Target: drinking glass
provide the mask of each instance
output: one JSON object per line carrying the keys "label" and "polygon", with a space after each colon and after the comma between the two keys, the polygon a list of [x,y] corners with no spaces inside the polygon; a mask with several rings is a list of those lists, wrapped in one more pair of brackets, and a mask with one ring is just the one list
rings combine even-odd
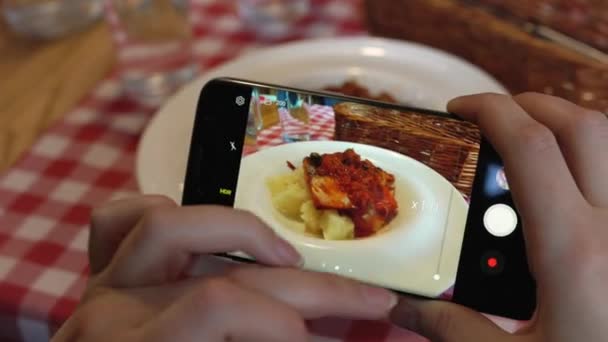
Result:
{"label": "drinking glass", "polygon": [[16,33],[27,37],[43,39],[50,39],[59,37],[84,28],[96,21],[103,15],[103,0],[5,0],[0,2],[0,9],[9,28]]}
{"label": "drinking glass", "polygon": [[311,100],[309,96],[304,95],[293,92],[283,91],[278,91],[277,102],[279,110],[279,116],[282,127],[282,133],[283,141],[287,143],[310,140],[310,132],[309,127],[310,119],[309,108]]}
{"label": "drinking glass", "polygon": [[246,134],[245,145],[252,148],[257,148],[257,139],[259,131],[263,130],[262,106],[260,102],[260,96],[258,88],[254,88],[251,98],[250,103],[249,113],[247,125],[246,130]]}
{"label": "drinking glass", "polygon": [[289,35],[292,31],[297,22],[309,14],[311,7],[310,0],[237,0],[237,6],[239,15],[243,22],[261,38],[270,40],[279,39]]}
{"label": "drinking glass", "polygon": [[198,71],[198,66],[194,60],[192,50],[192,31],[189,13],[189,0],[106,0],[106,17],[112,29],[113,36],[117,50],[120,70],[125,92],[141,102],[153,105],[158,105],[182,85],[194,78]]}

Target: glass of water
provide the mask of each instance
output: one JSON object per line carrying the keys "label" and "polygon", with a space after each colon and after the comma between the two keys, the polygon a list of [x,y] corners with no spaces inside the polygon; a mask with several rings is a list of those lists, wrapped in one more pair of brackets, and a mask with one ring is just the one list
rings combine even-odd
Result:
{"label": "glass of water", "polygon": [[257,142],[258,134],[263,128],[263,123],[262,110],[260,100],[260,94],[258,88],[254,87],[251,98],[247,125],[246,130],[245,146],[252,149],[257,149]]}
{"label": "glass of water", "polygon": [[238,11],[240,17],[247,26],[256,33],[260,38],[270,40],[281,39],[293,33],[293,29],[297,22],[309,14],[311,7],[310,0],[237,0]]}
{"label": "glass of water", "polygon": [[0,11],[11,30],[23,36],[34,38],[45,39],[57,38],[76,31],[83,29],[101,17],[103,13],[103,0],[5,0],[0,2]]}
{"label": "glass of water", "polygon": [[279,91],[277,97],[277,103],[279,111],[279,116],[282,128],[282,133],[283,141],[287,143],[310,140],[310,132],[309,128],[310,118],[309,110],[310,102],[310,97],[293,92],[283,91]]}
{"label": "glass of water", "polygon": [[198,66],[194,60],[192,50],[192,30],[189,12],[189,0],[106,0],[106,16],[111,28],[117,51],[121,75],[126,93],[141,102],[152,105],[158,105],[185,83],[194,78],[198,71]]}

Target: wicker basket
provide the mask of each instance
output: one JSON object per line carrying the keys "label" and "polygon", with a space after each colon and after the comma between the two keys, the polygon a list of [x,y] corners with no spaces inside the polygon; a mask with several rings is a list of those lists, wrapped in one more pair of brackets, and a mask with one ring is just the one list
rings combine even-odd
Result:
{"label": "wicker basket", "polygon": [[449,181],[466,196],[470,196],[478,159],[480,135],[478,129],[472,124],[457,120],[436,116],[386,109],[354,103],[341,103],[334,106],[336,126],[335,133],[335,140],[361,143],[381,147],[398,152],[415,159],[427,165],[439,173]]}
{"label": "wicker basket", "polygon": [[[414,41],[449,51],[483,68],[508,87],[511,92],[537,91],[559,96],[586,107],[608,112],[608,64],[551,41],[539,38],[525,29],[533,22],[538,22],[575,37],[596,48],[605,51],[608,44],[608,3],[603,0],[580,0],[591,7],[588,23],[573,26],[563,21],[565,17],[578,15],[571,9],[559,9],[557,3],[567,3],[567,0],[538,0],[522,1],[472,0],[366,0],[369,31],[378,35]],[[541,12],[547,9],[553,8],[553,12]]]}
{"label": "wicker basket", "polygon": [[485,6],[501,17],[501,11],[518,19],[542,24],[564,33],[597,49],[608,52],[608,1],[604,0],[528,0],[524,1],[518,0],[514,1],[496,0],[466,0],[467,3]]}

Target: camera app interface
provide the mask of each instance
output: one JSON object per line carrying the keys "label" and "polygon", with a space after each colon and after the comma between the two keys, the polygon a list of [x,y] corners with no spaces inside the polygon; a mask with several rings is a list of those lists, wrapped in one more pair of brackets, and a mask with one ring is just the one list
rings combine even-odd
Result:
{"label": "camera app interface", "polygon": [[[230,197],[235,208],[251,211],[263,220],[281,236],[291,242],[304,257],[306,269],[335,273],[380,286],[423,296],[449,298],[456,278],[468,211],[480,153],[480,132],[475,125],[437,113],[425,113],[392,107],[382,107],[336,97],[320,96],[266,87],[253,87],[250,98],[237,97],[237,106],[248,107],[248,117],[244,137],[231,141],[231,150],[238,150],[238,179],[234,188],[218,186],[219,195]],[[486,189],[494,194],[508,192],[508,186],[500,165],[496,165]],[[497,229],[503,229],[504,213],[498,212],[493,219],[499,221]],[[249,258],[244,253],[234,252],[235,256]]]}

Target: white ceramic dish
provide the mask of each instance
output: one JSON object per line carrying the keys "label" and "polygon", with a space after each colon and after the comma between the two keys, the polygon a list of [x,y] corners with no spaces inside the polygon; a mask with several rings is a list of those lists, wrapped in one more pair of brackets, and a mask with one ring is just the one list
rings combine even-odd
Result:
{"label": "white ceramic dish", "polygon": [[448,100],[456,96],[488,91],[506,93],[505,89],[496,81],[478,68],[462,60],[438,50],[416,44],[376,38],[361,37],[312,40],[297,42],[274,47],[251,53],[208,72],[182,89],[165,104],[151,121],[140,142],[136,163],[137,181],[142,192],[164,194],[180,202],[191,133],[197,101],[201,87],[211,78],[227,76],[303,88],[318,89],[354,78],[375,92],[386,90],[402,101],[418,106],[443,110]]}
{"label": "white ceramic dish", "polygon": [[[442,176],[422,163],[398,153],[373,146],[337,141],[313,141],[287,144],[262,150],[243,159],[237,187],[235,207],[253,212],[261,218],[280,235],[292,243],[304,256],[307,268],[319,271],[330,271],[365,281],[371,279],[386,287],[429,296],[437,296],[454,284],[468,206],[458,191]],[[386,230],[370,237],[344,241],[329,241],[303,234],[297,227],[302,224],[284,216],[273,207],[266,180],[271,177],[289,172],[285,161],[289,161],[295,165],[301,165],[302,159],[314,152],[323,153],[341,152],[352,147],[359,155],[395,176],[395,196],[399,206],[399,214],[387,225]]]}

